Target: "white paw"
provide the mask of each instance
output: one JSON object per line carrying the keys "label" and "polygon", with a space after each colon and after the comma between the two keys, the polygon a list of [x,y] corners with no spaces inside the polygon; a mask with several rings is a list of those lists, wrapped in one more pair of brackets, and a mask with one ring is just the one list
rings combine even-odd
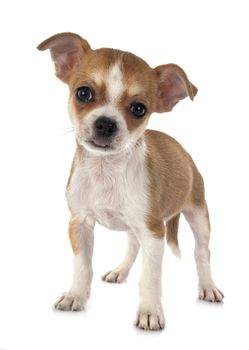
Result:
{"label": "white paw", "polygon": [[199,299],[202,300],[212,302],[221,302],[224,297],[224,295],[216,286],[212,285],[210,286],[199,286]]}
{"label": "white paw", "polygon": [[124,269],[120,269],[118,268],[108,272],[102,276],[102,280],[107,282],[114,283],[121,283],[127,278],[129,271],[128,271]]}
{"label": "white paw", "polygon": [[67,311],[78,311],[83,310],[87,299],[79,295],[73,294],[69,292],[63,294],[54,305],[54,308],[58,310]]}
{"label": "white paw", "polygon": [[139,328],[145,330],[162,330],[165,326],[165,320],[162,307],[161,304],[157,304],[156,306],[150,307],[144,305],[140,305],[134,325]]}

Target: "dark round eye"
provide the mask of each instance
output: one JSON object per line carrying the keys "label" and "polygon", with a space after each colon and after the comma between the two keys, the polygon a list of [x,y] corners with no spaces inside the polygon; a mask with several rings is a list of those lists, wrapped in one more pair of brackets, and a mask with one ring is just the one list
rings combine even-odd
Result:
{"label": "dark round eye", "polygon": [[85,86],[81,87],[79,87],[76,91],[76,96],[77,100],[81,103],[87,103],[92,101],[93,99],[93,92],[89,87]]}
{"label": "dark round eye", "polygon": [[144,104],[143,103],[135,102],[130,105],[130,110],[133,115],[137,118],[141,118],[144,117],[147,111],[147,110]]}

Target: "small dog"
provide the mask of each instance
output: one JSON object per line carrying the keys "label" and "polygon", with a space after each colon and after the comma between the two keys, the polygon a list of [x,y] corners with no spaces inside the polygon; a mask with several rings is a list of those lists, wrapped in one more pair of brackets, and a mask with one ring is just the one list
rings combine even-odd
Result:
{"label": "small dog", "polygon": [[92,263],[94,228],[96,222],[110,229],[128,232],[128,248],[123,260],[118,267],[102,276],[104,281],[120,283],[126,279],[135,260],[140,246],[142,250],[142,272],[140,284],[140,300],[135,325],[142,329],[155,330],[164,329],[165,322],[161,299],[161,277],[165,238],[175,254],[180,255],[177,237],[179,217],[182,212],[193,231],[195,242],[195,257],[199,281],[199,298],[206,301],[221,302],[224,296],[212,280],[210,269],[210,256],[209,249],[210,227],[208,209],[205,199],[203,179],[190,156],[175,139],[161,132],[145,129],[152,112],[169,112],[182,99],[189,97],[193,101],[198,89],[191,83],[182,68],[174,64],[161,65],[153,69],[142,59],[128,52],[106,48],[92,50],[88,42],[75,33],[63,33],[52,36],[38,46],[39,51],[49,49],[55,66],[56,76],[69,85],[69,111],[75,130],[77,147],[66,191],[69,208],[72,216],[69,225],[69,235],[74,255],[74,272],[72,286],[55,304],[57,310],[79,310],[83,309],[90,294],[91,283],[93,274]]}

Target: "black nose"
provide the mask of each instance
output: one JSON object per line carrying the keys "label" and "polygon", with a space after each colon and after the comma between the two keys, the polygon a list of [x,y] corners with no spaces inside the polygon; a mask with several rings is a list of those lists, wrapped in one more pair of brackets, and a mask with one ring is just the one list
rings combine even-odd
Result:
{"label": "black nose", "polygon": [[110,137],[117,129],[117,125],[116,122],[111,119],[107,117],[104,116],[99,118],[95,121],[95,129],[98,136],[106,137]]}

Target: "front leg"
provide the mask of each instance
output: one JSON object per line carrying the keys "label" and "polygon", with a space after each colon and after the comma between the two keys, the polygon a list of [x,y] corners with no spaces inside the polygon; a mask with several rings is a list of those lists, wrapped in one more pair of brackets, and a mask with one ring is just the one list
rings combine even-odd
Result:
{"label": "front leg", "polygon": [[139,287],[140,293],[140,301],[135,324],[139,328],[147,330],[159,330],[164,328],[165,322],[163,310],[161,302],[162,290],[161,284],[162,264],[165,243],[163,238],[156,238],[153,233],[148,230],[142,234],[138,234],[137,237],[140,241],[142,252],[142,273]]}
{"label": "front leg", "polygon": [[124,281],[127,277],[132,266],[137,256],[139,249],[139,243],[136,237],[133,233],[129,231],[127,234],[128,241],[128,245],[125,257],[124,258],[119,266],[113,270],[108,272],[104,275],[102,276],[102,280],[105,281],[109,282],[120,283]]}
{"label": "front leg", "polygon": [[94,237],[93,230],[95,222],[87,216],[83,220],[77,217],[72,217],[69,224],[69,235],[71,244],[74,254],[74,269],[72,285],[69,291],[61,296],[61,297],[54,305],[55,309],[67,311],[78,311],[83,309],[90,295],[91,282],[93,274],[92,267],[92,260]]}

